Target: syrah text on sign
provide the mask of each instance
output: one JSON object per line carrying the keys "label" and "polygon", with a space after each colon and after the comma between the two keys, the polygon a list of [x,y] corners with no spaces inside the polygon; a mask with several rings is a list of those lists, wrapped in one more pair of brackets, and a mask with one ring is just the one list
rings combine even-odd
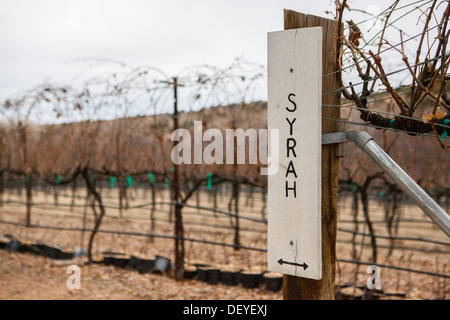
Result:
{"label": "syrah text on sign", "polygon": [[279,153],[278,165],[280,169],[276,174],[268,176],[268,266],[269,270],[286,274],[318,280],[322,277],[321,236],[321,94],[322,64],[322,28],[316,27],[268,33],[268,130],[279,129]]}

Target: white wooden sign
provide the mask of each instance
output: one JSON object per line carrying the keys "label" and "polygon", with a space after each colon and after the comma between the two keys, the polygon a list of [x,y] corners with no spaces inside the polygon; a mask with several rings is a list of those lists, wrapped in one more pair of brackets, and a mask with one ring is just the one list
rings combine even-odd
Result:
{"label": "white wooden sign", "polygon": [[[321,139],[322,64],[322,27],[295,29],[268,33],[268,130],[279,129],[279,168],[277,173],[268,176],[268,270],[306,278],[320,280],[322,275],[321,211]],[[274,150],[270,144],[268,150]]]}

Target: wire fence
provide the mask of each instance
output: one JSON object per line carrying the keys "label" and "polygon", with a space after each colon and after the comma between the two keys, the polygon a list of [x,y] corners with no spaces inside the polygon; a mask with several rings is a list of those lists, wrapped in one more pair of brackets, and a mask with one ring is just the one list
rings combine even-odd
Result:
{"label": "wire fence", "polygon": [[[44,202],[28,203],[20,200],[4,199],[2,213],[8,215],[9,219],[1,219],[0,224],[4,225],[27,228],[79,233],[84,232],[91,233],[96,231],[92,228],[86,227],[71,227],[59,225],[43,224],[29,224],[11,220],[17,220],[17,215],[29,205],[37,211],[35,220],[48,217],[51,222],[51,217],[56,215],[65,219],[71,218],[81,221],[83,217],[83,212],[67,212],[69,208],[76,209],[84,209],[99,205],[90,203],[85,197],[79,196],[75,204],[68,201],[74,196],[61,192],[59,203]],[[240,227],[239,232],[246,234],[250,233],[263,234],[267,232],[267,220],[253,217],[264,211],[261,203],[259,208],[251,207],[250,201],[242,204],[241,210],[246,210],[246,214],[237,214],[205,205],[180,204],[193,210],[184,212],[185,219],[184,223],[186,227],[211,228],[220,233],[226,232],[233,233],[237,228],[229,219],[229,225],[224,224],[220,217],[233,218],[247,221],[248,225]],[[168,217],[170,208],[175,204],[169,201],[156,201],[152,202],[137,203],[126,207],[126,213],[121,217],[117,213],[121,208],[117,205],[107,204],[103,206],[115,214],[106,214],[104,219],[110,219],[117,222],[117,226],[121,225],[121,221],[134,221],[144,226],[151,222],[170,225],[172,223]],[[422,249],[413,243],[436,246],[422,248],[425,254],[434,252],[444,256],[450,254],[450,242],[419,236],[411,236],[375,234],[376,239],[392,240],[403,244],[399,246],[384,246],[398,252],[415,251]],[[193,237],[184,237],[183,241],[208,245],[266,253],[266,246],[260,247],[209,240]],[[117,235],[170,240],[176,239],[175,235],[150,232],[142,232],[99,228],[96,232],[100,234],[113,234]],[[338,233],[343,234],[362,236],[362,241],[355,238],[351,241],[338,239],[338,245],[359,245],[363,247],[370,247],[370,242],[366,241],[372,234],[342,227],[338,227]],[[380,263],[371,261],[370,265],[376,265],[383,268],[433,276],[447,279],[450,275],[432,271]],[[432,229],[433,225],[429,220],[413,219],[405,217],[397,220],[400,229],[408,232],[414,232],[410,225],[412,223],[419,223],[423,231],[423,224],[429,224]],[[242,199],[257,199],[259,203],[263,198],[264,190],[250,192],[248,188],[240,194]],[[138,210],[148,212],[157,206],[159,215],[152,218],[139,216],[132,214]],[[351,197],[342,193],[340,203],[340,211],[350,211],[349,202]],[[346,215],[342,213],[339,223],[340,225],[357,224],[365,224],[364,220],[345,219]],[[369,262],[361,260],[337,258],[339,263],[362,265],[369,265]],[[211,190],[202,190],[200,202],[212,204]],[[226,203],[232,196],[226,192],[218,195],[220,204]],[[374,206],[372,210],[380,210],[380,196],[373,195]],[[134,196],[130,196],[130,201],[139,202],[145,201],[145,196],[139,200],[136,189]],[[371,222],[383,225],[388,224],[385,219]],[[412,207],[408,202],[403,201],[399,206]],[[103,192],[109,193],[119,191],[114,188]],[[9,213],[6,207],[18,208]],[[165,189],[162,185],[158,192],[165,193]],[[52,213],[51,209],[58,211],[57,213]],[[79,204],[83,199],[85,204]],[[47,196],[53,196],[50,192]],[[111,195],[111,200],[115,198]],[[406,243],[410,243],[409,247]]]}

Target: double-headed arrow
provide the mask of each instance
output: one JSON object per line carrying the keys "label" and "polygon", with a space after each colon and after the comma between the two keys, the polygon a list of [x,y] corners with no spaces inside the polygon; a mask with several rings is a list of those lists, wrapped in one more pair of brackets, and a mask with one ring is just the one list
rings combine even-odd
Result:
{"label": "double-headed arrow", "polygon": [[303,267],[305,271],[308,267],[309,266],[305,263],[301,264],[292,262],[285,261],[281,258],[277,261],[280,265],[287,264],[292,265],[300,267]]}

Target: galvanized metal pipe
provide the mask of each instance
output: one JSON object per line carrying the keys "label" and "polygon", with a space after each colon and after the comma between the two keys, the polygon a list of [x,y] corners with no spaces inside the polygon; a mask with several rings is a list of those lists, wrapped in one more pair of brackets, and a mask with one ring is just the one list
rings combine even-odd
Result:
{"label": "galvanized metal pipe", "polygon": [[346,132],[347,139],[355,142],[361,150],[368,154],[371,159],[380,166],[387,175],[389,175],[398,186],[404,192],[415,201],[418,206],[423,210],[448,237],[450,237],[450,216],[424,191],[399,165],[379,146],[367,132],[359,131]]}

